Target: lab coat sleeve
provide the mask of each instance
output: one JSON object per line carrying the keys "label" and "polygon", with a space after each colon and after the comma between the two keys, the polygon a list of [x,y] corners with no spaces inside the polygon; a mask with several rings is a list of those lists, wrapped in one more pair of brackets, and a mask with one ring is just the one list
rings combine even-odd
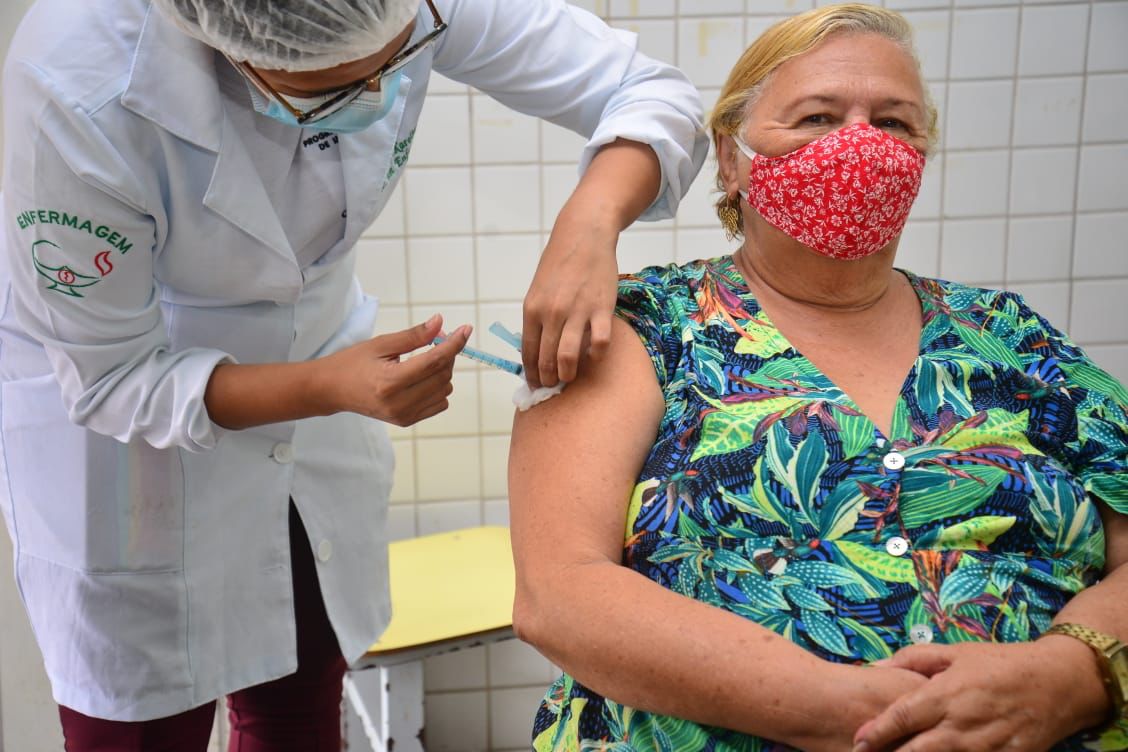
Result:
{"label": "lab coat sleeve", "polygon": [[221,430],[209,420],[202,397],[214,366],[232,358],[222,352],[200,348],[171,352],[154,273],[154,258],[163,237],[163,212],[151,205],[161,197],[147,194],[138,178],[88,114],[35,70],[20,63],[9,65],[5,75],[6,135],[3,191],[4,259],[11,281],[11,305],[24,331],[43,345],[72,422],[124,442],[141,439],[158,448],[178,446],[194,451],[213,447]]}
{"label": "lab coat sleeve", "polygon": [[662,169],[662,188],[641,219],[654,220],[672,217],[705,159],[709,147],[698,92],[679,70],[639,53],[636,34],[612,29],[595,16],[559,0],[439,0],[441,13],[449,13],[448,28],[436,48],[434,70],[456,81],[470,84],[516,111],[536,116],[584,135],[589,139],[580,160],[581,173],[601,147],[620,137],[650,145],[657,155]]}

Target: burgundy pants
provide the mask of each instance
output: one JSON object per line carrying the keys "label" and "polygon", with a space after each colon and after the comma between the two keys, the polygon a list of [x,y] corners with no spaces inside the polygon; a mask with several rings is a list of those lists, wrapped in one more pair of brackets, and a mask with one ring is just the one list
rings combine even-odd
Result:
{"label": "burgundy pants", "polygon": [[[298,668],[294,674],[231,694],[227,699],[231,731],[229,752],[341,752],[340,709],[345,663],[325,611],[310,545],[295,508],[290,504],[290,540],[296,620]],[[205,752],[212,728],[216,701],[171,717],[142,722],[119,722],[92,718],[60,705],[59,710],[67,752]]]}

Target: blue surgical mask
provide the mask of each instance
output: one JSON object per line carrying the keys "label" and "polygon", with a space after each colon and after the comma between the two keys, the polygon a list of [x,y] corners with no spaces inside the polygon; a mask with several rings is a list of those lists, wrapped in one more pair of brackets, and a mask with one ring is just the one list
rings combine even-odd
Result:
{"label": "blue surgical mask", "polygon": [[[345,134],[363,131],[383,118],[389,113],[397,98],[403,74],[401,70],[382,78],[380,91],[366,91],[342,108],[310,123],[300,124],[294,115],[273,98],[267,98],[248,82],[248,86],[255,111],[290,126],[311,128],[319,131]],[[288,101],[296,108],[303,111],[311,110],[333,97],[329,95],[309,98],[287,97]]]}

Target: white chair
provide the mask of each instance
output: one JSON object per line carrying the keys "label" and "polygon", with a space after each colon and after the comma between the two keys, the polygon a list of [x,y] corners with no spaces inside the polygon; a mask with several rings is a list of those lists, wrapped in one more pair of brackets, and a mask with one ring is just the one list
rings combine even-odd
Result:
{"label": "white chair", "polygon": [[381,752],[418,752],[424,751],[423,666],[424,658],[514,637],[512,623],[514,572],[508,527],[484,526],[399,541],[390,545],[389,560],[393,617],[384,635],[350,671],[345,680],[345,726],[348,749]]}

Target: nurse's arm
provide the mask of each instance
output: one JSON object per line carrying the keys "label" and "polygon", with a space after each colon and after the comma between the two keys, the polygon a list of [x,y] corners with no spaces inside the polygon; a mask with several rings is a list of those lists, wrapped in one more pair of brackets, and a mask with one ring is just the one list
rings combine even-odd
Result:
{"label": "nurse's arm", "polygon": [[437,42],[434,71],[471,85],[506,106],[581,134],[588,140],[579,158],[584,180],[558,218],[525,302],[522,351],[526,376],[532,386],[573,380],[579,359],[589,344],[597,358],[606,346],[613,306],[617,267],[614,254],[619,231],[641,216],[651,220],[671,218],[708,154],[708,139],[703,126],[700,95],[683,73],[638,51],[637,35],[610,28],[592,13],[560,1],[499,0],[450,3],[449,32]]}
{"label": "nurse's arm", "polygon": [[786,639],[742,617],[673,592],[621,564],[628,503],[636,479],[654,442],[665,406],[653,368],[638,337],[622,320],[615,318],[607,355],[599,361],[584,360],[578,378],[559,396],[517,416],[513,432],[509,476],[512,534],[517,577],[514,622],[517,635],[593,690],[628,706],[764,736],[808,750],[848,749],[859,718],[869,717],[924,680],[901,670],[836,665],[825,662]]}
{"label": "nurse's arm", "polygon": [[408,426],[447,409],[454,359],[471,334],[468,326],[460,327],[440,344],[404,361],[399,357],[430,344],[442,327],[441,317],[437,317],[403,331],[379,336],[319,359],[304,362],[264,364],[219,364],[212,372],[205,393],[205,406],[212,421],[224,428],[238,430],[266,424],[345,412],[353,412],[400,426]]}
{"label": "nurse's arm", "polygon": [[650,146],[630,140],[620,139],[601,147],[557,218],[523,305],[523,361],[530,385],[554,385],[558,380],[568,382],[575,378],[580,357],[587,346],[595,359],[602,356],[608,345],[617,285],[616,249],[620,232],[634,222],[654,201],[660,192],[662,172],[658,157]]}

